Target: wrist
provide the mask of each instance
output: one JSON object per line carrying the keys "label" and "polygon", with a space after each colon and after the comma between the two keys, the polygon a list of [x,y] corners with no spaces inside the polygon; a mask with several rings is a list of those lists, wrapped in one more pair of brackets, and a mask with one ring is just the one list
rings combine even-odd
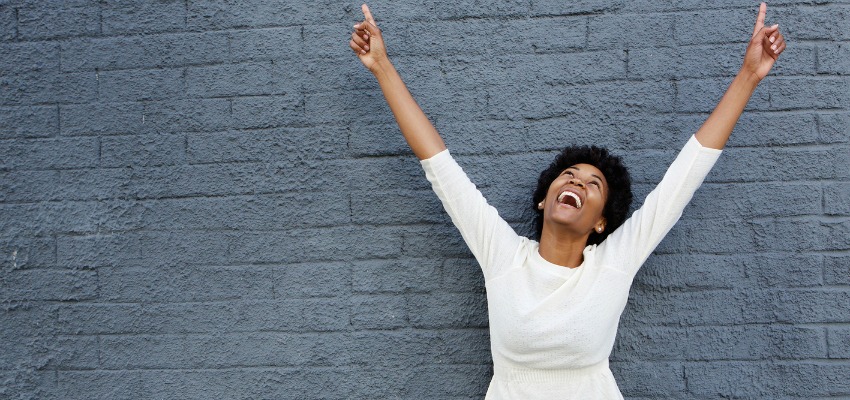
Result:
{"label": "wrist", "polygon": [[394,67],[388,58],[383,58],[374,63],[369,69],[376,78],[380,79],[381,77],[386,75],[386,73],[394,69]]}
{"label": "wrist", "polygon": [[754,89],[757,87],[761,80],[755,73],[742,68],[737,74],[736,79],[737,79]]}

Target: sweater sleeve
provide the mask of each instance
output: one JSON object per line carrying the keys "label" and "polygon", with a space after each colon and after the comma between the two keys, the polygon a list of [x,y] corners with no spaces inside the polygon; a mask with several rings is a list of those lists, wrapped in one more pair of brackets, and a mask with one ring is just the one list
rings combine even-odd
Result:
{"label": "sweater sleeve", "polygon": [[460,232],[464,240],[482,268],[486,280],[495,276],[511,262],[521,242],[521,237],[517,235],[510,225],[500,217],[496,209],[487,203],[484,197],[452,157],[447,149],[420,162],[434,190],[454,224]]}
{"label": "sweater sleeve", "polygon": [[721,154],[721,150],[704,147],[692,136],[669,167],[661,181],[646,198],[642,206],[616,230],[610,234],[597,250],[602,262],[612,267],[623,268],[626,273],[634,275],[651,253],[679,219],[684,209]]}

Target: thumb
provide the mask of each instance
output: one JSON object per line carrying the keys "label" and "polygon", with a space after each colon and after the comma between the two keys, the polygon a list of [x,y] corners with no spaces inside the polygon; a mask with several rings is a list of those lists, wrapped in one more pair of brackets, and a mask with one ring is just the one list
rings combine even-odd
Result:
{"label": "thumb", "polygon": [[372,36],[381,37],[381,31],[374,23],[367,20],[365,20],[355,25],[355,29],[364,30],[370,35],[368,36]]}
{"label": "thumb", "polygon": [[763,30],[763,32],[767,34],[771,34],[775,32],[779,29],[779,24],[775,24],[773,25],[768,27],[764,27]]}

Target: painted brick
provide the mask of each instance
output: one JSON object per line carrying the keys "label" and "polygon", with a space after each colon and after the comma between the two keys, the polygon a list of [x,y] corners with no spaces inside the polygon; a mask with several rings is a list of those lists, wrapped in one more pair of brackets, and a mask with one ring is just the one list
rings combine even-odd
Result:
{"label": "painted brick", "polygon": [[533,1],[531,7],[532,13],[546,15],[561,15],[580,14],[603,13],[613,11],[624,6],[627,2],[615,0],[595,1],[578,1],[566,3],[549,0]]}
{"label": "painted brick", "polygon": [[99,73],[99,99],[108,102],[121,102],[147,100],[160,100],[183,97],[185,80],[182,70],[129,70],[125,71],[106,71]]}
{"label": "painted brick", "polygon": [[321,128],[281,128],[269,130],[212,134],[188,135],[188,159],[190,163],[212,163],[254,161],[268,162],[289,159],[303,159],[310,160],[335,158],[346,151],[347,131],[341,127],[325,127]]}
{"label": "painted brick", "polygon": [[95,99],[97,92],[97,77],[95,73],[70,73],[64,74],[30,71],[11,75],[0,76],[0,105],[24,105],[89,102]]}
{"label": "painted brick", "polygon": [[38,269],[32,270],[19,270],[3,274],[3,279],[6,285],[0,293],[0,297],[5,301],[40,300],[89,300],[97,297],[96,291],[97,285],[97,275],[95,271],[89,270],[73,271]]}
{"label": "painted brick", "polygon": [[242,64],[189,68],[187,74],[188,95],[195,97],[246,96],[257,95],[282,94],[287,91],[281,84],[292,77],[280,75],[287,68],[280,68],[275,64],[252,64]]}
{"label": "painted brick", "polygon": [[[296,126],[305,124],[308,119],[305,113],[304,96],[295,92],[290,92],[277,96],[266,96],[235,98],[232,102],[232,123],[234,128],[266,128],[286,126]],[[317,112],[323,114],[328,113],[332,114],[335,110]]]}
{"label": "painted brick", "polygon": [[839,256],[835,257],[824,257],[824,282],[829,285],[850,285],[850,257],[844,256]]}
{"label": "painted brick", "polygon": [[813,254],[797,255],[774,255],[766,254],[755,258],[743,260],[744,267],[747,272],[747,281],[758,287],[781,287],[786,288],[819,286],[824,283],[821,272],[823,262],[822,257]]}
{"label": "painted brick", "polygon": [[[408,23],[389,21],[381,26],[390,54],[403,56],[438,57],[461,55],[467,56],[478,55],[493,55],[560,52],[585,47],[586,25],[584,17],[560,17],[552,18],[506,20],[495,24],[485,20],[473,19],[457,21],[443,21]],[[347,27],[329,26],[306,26],[304,31],[307,48],[318,48],[320,44],[337,43],[349,51],[347,39],[338,39],[349,37],[351,33]],[[326,57],[339,56],[339,52],[329,53],[330,48],[315,53],[316,57]],[[493,29],[512,33],[510,41],[491,33]],[[435,36],[433,32],[442,32]]]}
{"label": "painted brick", "polygon": [[0,142],[0,167],[8,169],[53,169],[91,167],[96,166],[98,155],[98,138],[88,137],[84,138],[29,139],[14,139]]}
{"label": "painted brick", "polygon": [[352,221],[359,224],[410,224],[442,222],[446,221],[442,206],[432,191],[405,191],[396,190],[392,191],[356,191],[350,193],[351,211]]}
{"label": "painted brick", "polygon": [[684,213],[687,218],[712,218],[722,215],[750,217],[772,216],[779,215],[787,216],[802,215],[821,215],[821,203],[825,197],[820,190],[820,185],[809,183],[785,183],[781,184],[751,183],[737,183],[733,185],[721,183],[709,183],[702,186]]}
{"label": "painted brick", "polygon": [[818,114],[818,123],[820,134],[820,140],[825,143],[845,143],[850,141],[850,113],[841,113],[837,114]]}
{"label": "painted brick", "polygon": [[622,329],[615,347],[615,354],[625,354],[614,358],[619,361],[672,361],[685,359],[693,361],[730,360],[759,360],[774,354],[781,354],[784,359],[824,358],[827,354],[826,337],[822,328],[799,328],[771,327],[763,325],[749,325],[744,327],[734,326],[712,327],[665,327],[643,326],[638,329]]}
{"label": "painted brick", "polygon": [[662,293],[656,291],[631,294],[629,305],[622,319],[630,323],[693,326],[718,325],[730,325],[742,323],[769,323],[774,321],[772,309],[775,305],[775,293],[761,290],[749,290],[745,292],[734,290],[722,290]]}
{"label": "painted brick", "polygon": [[67,202],[48,202],[44,203],[14,204],[0,206],[0,213],[4,222],[0,224],[3,234],[11,237],[32,235],[37,236],[49,235],[59,233],[79,233],[96,231],[102,221],[98,221],[98,215],[101,211],[99,205],[95,203]]}
{"label": "painted brick", "polygon": [[149,166],[169,165],[185,163],[186,159],[185,136],[181,135],[165,135],[110,136],[102,138],[100,142],[100,167]]}
{"label": "painted brick", "polygon": [[[741,116],[727,145],[729,147],[787,146],[818,143],[821,139],[819,137],[817,115],[805,112],[797,113],[773,112],[747,113]],[[688,115],[677,117],[677,130],[690,133],[695,133],[706,119],[706,115]],[[796,129],[787,129],[788,126],[794,126]]]}
{"label": "painted brick", "polygon": [[850,372],[850,366],[839,364],[798,363],[784,366],[782,367],[784,387],[786,393],[793,396],[811,395],[820,396],[832,396],[836,397],[850,394],[850,385],[845,378]]}
{"label": "painted brick", "polygon": [[410,310],[417,310],[409,314],[410,324],[415,327],[423,328],[468,327],[475,328],[488,326],[486,307],[486,299],[483,294],[475,293],[440,293],[438,294],[412,294],[408,296],[408,306]]}
{"label": "painted brick", "polygon": [[845,108],[850,106],[850,82],[847,78],[841,79],[830,78],[814,80],[798,78],[778,78],[770,81],[770,105],[772,109],[799,109],[822,108]]}
{"label": "painted brick", "polygon": [[63,71],[73,71],[99,69],[103,70],[166,67],[173,67],[223,62],[228,59],[228,35],[224,33],[213,32],[181,33],[138,36],[126,36],[95,38],[82,38],[61,42],[61,66]]}
{"label": "painted brick", "polygon": [[[675,22],[677,28],[683,28],[676,31],[676,40],[679,44],[698,45],[709,43],[727,43],[732,42],[747,43],[752,35],[752,28],[757,14],[748,9],[704,11],[686,13],[678,15]],[[699,27],[700,34],[696,34],[686,27]],[[742,54],[743,50],[738,52]]]}
{"label": "painted brick", "polygon": [[123,304],[93,303],[89,304],[80,302],[69,304],[58,309],[54,325],[60,334],[73,335],[89,335],[139,332],[142,324],[142,305],[129,303]]}
{"label": "painted brick", "polygon": [[293,54],[303,53],[301,32],[301,28],[270,28],[268,29],[254,29],[237,31],[230,33],[229,37],[231,49],[231,62],[258,61],[287,60]]}
{"label": "painted brick", "polygon": [[844,328],[829,328],[828,331],[829,353],[830,358],[846,358],[850,357],[850,329]]}
{"label": "painted brick", "polygon": [[103,35],[116,35],[136,33],[151,33],[184,29],[187,16],[186,9],[186,3],[178,0],[164,0],[153,2],[138,0],[124,1],[110,0],[102,3],[101,12],[101,20]]}
{"label": "painted brick", "polygon": [[798,176],[803,177],[818,176],[824,179],[846,179],[850,174],[850,153],[842,150],[845,146],[839,145],[828,149],[813,147],[805,147],[797,148],[792,146],[767,149],[742,149],[728,148],[724,150],[723,160],[716,164],[712,172],[705,180],[711,182],[758,182],[762,180],[787,179]]}
{"label": "painted brick", "polygon": [[[401,366],[407,363],[406,359],[416,359],[423,363],[433,364],[443,342],[436,331],[405,331],[359,332],[354,334],[347,345],[351,347],[351,358],[356,362],[362,362],[374,367],[387,366]],[[380,353],[381,357],[374,357]]]}
{"label": "painted brick", "polygon": [[17,11],[11,4],[0,5],[0,40],[13,40],[17,35],[17,17],[16,15]]}
{"label": "painted brick", "polygon": [[684,220],[679,222],[668,234],[655,250],[660,253],[674,253],[684,251],[703,253],[731,253],[748,251],[752,249],[757,238],[752,231],[752,227],[743,220],[737,220],[725,219],[699,220]]}
{"label": "painted brick", "polygon": [[440,344],[438,356],[438,362],[453,364],[472,364],[484,362],[488,362],[491,356],[490,353],[489,334],[487,329],[471,329],[467,330],[440,330],[439,335]]}
{"label": "painted brick", "polygon": [[831,215],[846,215],[850,214],[850,183],[846,182],[835,182],[828,185],[824,186],[824,213]]}
{"label": "painted brick", "polygon": [[[188,3],[187,25],[189,29],[198,30],[212,30],[247,27],[270,27],[291,26],[308,22],[319,23],[324,22],[350,20],[354,23],[350,10],[351,6],[341,7],[339,3],[311,3],[310,5],[290,2],[285,0],[264,1],[256,0],[239,1],[225,0],[217,0],[199,3]],[[314,17],[307,20],[298,18],[309,18],[307,12]],[[362,18],[362,14],[355,17]],[[349,8],[349,12],[344,11]]]}
{"label": "painted brick", "polygon": [[351,302],[352,309],[351,324],[355,329],[394,329],[408,326],[409,322],[408,308],[406,297],[395,295],[358,295],[352,297]]}
{"label": "painted brick", "polygon": [[443,262],[441,282],[441,289],[450,292],[464,292],[483,293],[485,289],[483,277],[479,264],[473,258],[464,258],[460,259],[447,259]]}
{"label": "painted brick", "polygon": [[132,103],[99,103],[63,105],[59,107],[59,128],[62,135],[105,135],[137,133],[143,131],[144,117],[144,104],[131,102]]}
{"label": "painted brick", "polygon": [[88,235],[86,236],[61,236],[57,238],[56,249],[57,258],[56,262],[62,265],[76,267],[91,267],[101,265],[120,265],[133,262],[141,263],[139,237],[129,235]]}
{"label": "painted brick", "polygon": [[[695,44],[686,46],[672,47],[655,47],[630,49],[628,53],[629,63],[629,75],[639,78],[702,78],[724,76],[734,76],[740,69],[745,48],[743,44],[728,45],[720,44],[709,45]],[[794,75],[813,75],[816,71],[814,46],[802,44],[796,44],[783,52],[781,61],[777,62],[771,73],[772,76]]]}
{"label": "painted brick", "polygon": [[841,26],[843,21],[850,19],[850,6],[843,4],[832,4],[824,7],[808,7],[802,6],[791,9],[792,11],[785,14],[781,22],[781,26],[786,29],[785,36],[799,40],[815,40],[819,39],[838,40],[846,40],[850,39],[850,32],[839,31],[834,33],[833,26]]}
{"label": "painted brick", "polygon": [[668,46],[674,44],[674,31],[675,19],[672,15],[656,14],[614,15],[604,15],[590,17],[588,31],[588,47],[595,49],[628,49],[637,47],[658,46]]}
{"label": "painted brick", "polygon": [[31,4],[17,8],[17,25],[18,37],[22,39],[40,39],[59,38],[71,36],[91,36],[99,33],[99,4],[86,1],[73,0],[51,7],[47,7]]}
{"label": "painted brick", "polygon": [[379,260],[355,262],[352,268],[352,290],[357,293],[394,293],[417,292],[427,292],[440,286],[441,280],[439,260],[420,258],[400,261],[396,260]]}
{"label": "painted brick", "polygon": [[0,107],[0,139],[42,137],[55,136],[59,131],[59,117],[58,108],[54,106],[31,106],[29,107]]}
{"label": "painted brick", "polygon": [[225,129],[230,126],[231,120],[230,116],[231,102],[225,99],[195,99],[191,100],[165,100],[157,102],[145,102],[143,118],[137,124],[141,125],[140,130],[147,132],[178,132],[187,131],[191,132],[202,131],[216,131]]}
{"label": "painted brick", "polygon": [[58,70],[59,66],[59,45],[54,42],[45,41],[41,42],[11,43],[0,44],[0,54],[4,54],[3,58],[0,62],[0,74],[9,75],[25,71]]}
{"label": "painted brick", "polygon": [[5,338],[0,346],[0,358],[5,366],[13,366],[17,369],[93,369],[98,367],[98,341],[96,337],[83,337],[67,336],[49,337],[45,336],[34,340],[30,338]]}
{"label": "painted brick", "polygon": [[850,312],[845,306],[850,300],[850,292],[846,289],[824,289],[822,290],[805,290],[783,291],[778,293],[778,302],[774,311],[778,322],[788,322],[821,323],[846,321]]}
{"label": "painted brick", "polygon": [[[140,210],[141,217],[129,223],[128,227],[142,228],[149,226],[155,226],[170,230],[190,229],[195,230],[278,230],[297,227],[326,227],[348,223],[350,220],[347,195],[339,192],[309,192],[204,198],[200,197],[169,199],[161,199],[135,204]],[[120,215],[125,219],[129,219],[128,215]],[[122,214],[128,212],[121,210]]]}
{"label": "painted brick", "polygon": [[850,74],[850,49],[850,45],[846,44],[839,43],[835,44],[819,44],[817,48],[817,60],[818,58],[817,72],[822,74],[824,73],[829,74],[846,75]]}
{"label": "painted brick", "polygon": [[233,267],[215,267],[201,268],[195,267],[162,269],[158,268],[114,267],[98,267],[99,299],[116,302],[181,302],[237,299],[245,297],[255,299],[271,298],[274,294],[271,271],[267,268],[259,269],[254,268],[248,269]]}
{"label": "painted brick", "polygon": [[[382,124],[372,124],[356,125],[350,126],[348,133],[348,151],[350,155],[354,157],[375,156],[397,156],[402,155],[408,157],[413,157],[413,154],[395,122]],[[447,130],[439,126],[439,121],[435,121],[436,126],[441,135],[445,136]]]}
{"label": "painted brick", "polygon": [[[381,258],[389,258],[400,254],[403,239],[390,230],[378,229],[370,230],[373,234],[367,237],[362,235],[363,228],[340,227],[317,230],[289,230],[282,232],[247,232],[229,235],[229,251],[226,259],[235,263],[323,261],[328,260],[336,261]],[[170,245],[163,241],[157,240],[154,252],[159,254],[161,249],[167,250]],[[327,241],[325,234],[338,239],[332,242]]]}
{"label": "painted brick", "polygon": [[145,268],[103,267],[98,269],[99,292],[100,298],[111,301],[124,302],[141,302],[145,301],[166,302],[184,302],[226,300],[247,298],[254,299],[328,297],[334,296],[347,288],[348,280],[345,268],[332,264],[300,264],[283,267],[278,266],[245,268],[241,267],[192,267],[159,269],[155,268]]}
{"label": "painted brick", "polygon": [[764,250],[783,251],[841,250],[847,250],[850,245],[845,239],[850,232],[850,221],[833,222],[808,219],[799,221],[793,220],[776,220],[754,221],[753,226],[756,249]]}
{"label": "painted brick", "polygon": [[683,375],[683,367],[681,363],[671,362],[613,362],[611,366],[612,371],[622,392],[632,396],[644,396],[648,398],[664,397],[677,398],[683,396],[686,389],[686,382]]}
{"label": "painted brick", "polygon": [[20,269],[34,267],[52,266],[56,264],[56,240],[52,237],[36,237],[19,236],[15,237],[5,237],[2,243],[0,241],[0,253],[2,257],[0,264],[5,271],[11,272]]}
{"label": "painted brick", "polygon": [[747,278],[744,264],[740,259],[730,256],[693,255],[687,254],[658,254],[649,258],[635,277],[634,287],[649,290],[657,288],[702,289],[730,289]]}
{"label": "painted brick", "polygon": [[128,169],[112,168],[114,169],[88,169],[62,170],[57,179],[49,175],[37,177],[38,189],[42,189],[47,186],[45,193],[34,197],[38,199],[56,199],[79,200],[126,198],[132,195],[130,185],[132,172]]}
{"label": "painted brick", "polygon": [[336,335],[318,334],[291,334],[263,333],[252,334],[201,336],[113,336],[102,340],[102,354],[103,364],[111,369],[125,368],[129,369],[148,368],[162,366],[169,368],[176,368],[180,366],[190,366],[194,368],[223,368],[264,366],[270,363],[281,366],[315,365],[320,366],[327,363],[322,362],[324,350],[340,340]]}
{"label": "painted brick", "polygon": [[759,397],[770,396],[774,393],[783,393],[781,389],[784,379],[789,377],[782,375],[779,379],[779,367],[766,362],[730,361],[728,362],[693,362],[685,364],[685,374],[687,379],[689,392],[697,396],[715,396],[721,393],[736,397]]}
{"label": "painted brick", "polygon": [[26,171],[0,172],[0,200],[5,201],[37,201],[46,199],[59,197],[56,185],[59,181],[59,171]]}
{"label": "painted brick", "polygon": [[[733,78],[716,78],[714,79],[691,79],[678,81],[675,101],[677,110],[687,112],[711,112],[731,82]],[[773,103],[771,103],[772,95],[773,79],[765,82],[756,89],[745,110],[765,110],[772,109]]]}
{"label": "painted brick", "polygon": [[503,17],[507,16],[522,17],[528,14],[530,5],[530,0],[511,0],[503,2],[493,3],[482,2],[473,0],[465,0],[445,4],[445,5],[435,7],[436,11],[436,16],[441,19],[467,18],[474,17],[478,18],[485,17]]}

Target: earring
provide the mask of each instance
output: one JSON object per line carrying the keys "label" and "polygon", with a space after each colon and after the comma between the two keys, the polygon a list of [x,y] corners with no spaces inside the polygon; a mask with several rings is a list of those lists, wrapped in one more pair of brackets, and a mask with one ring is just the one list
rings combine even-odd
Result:
{"label": "earring", "polygon": [[596,231],[598,232],[596,233],[601,233],[603,230],[603,228],[599,227],[597,227]]}
{"label": "earring", "polygon": [[541,201],[538,205],[538,209],[541,209],[542,211],[543,207],[543,201]]}

